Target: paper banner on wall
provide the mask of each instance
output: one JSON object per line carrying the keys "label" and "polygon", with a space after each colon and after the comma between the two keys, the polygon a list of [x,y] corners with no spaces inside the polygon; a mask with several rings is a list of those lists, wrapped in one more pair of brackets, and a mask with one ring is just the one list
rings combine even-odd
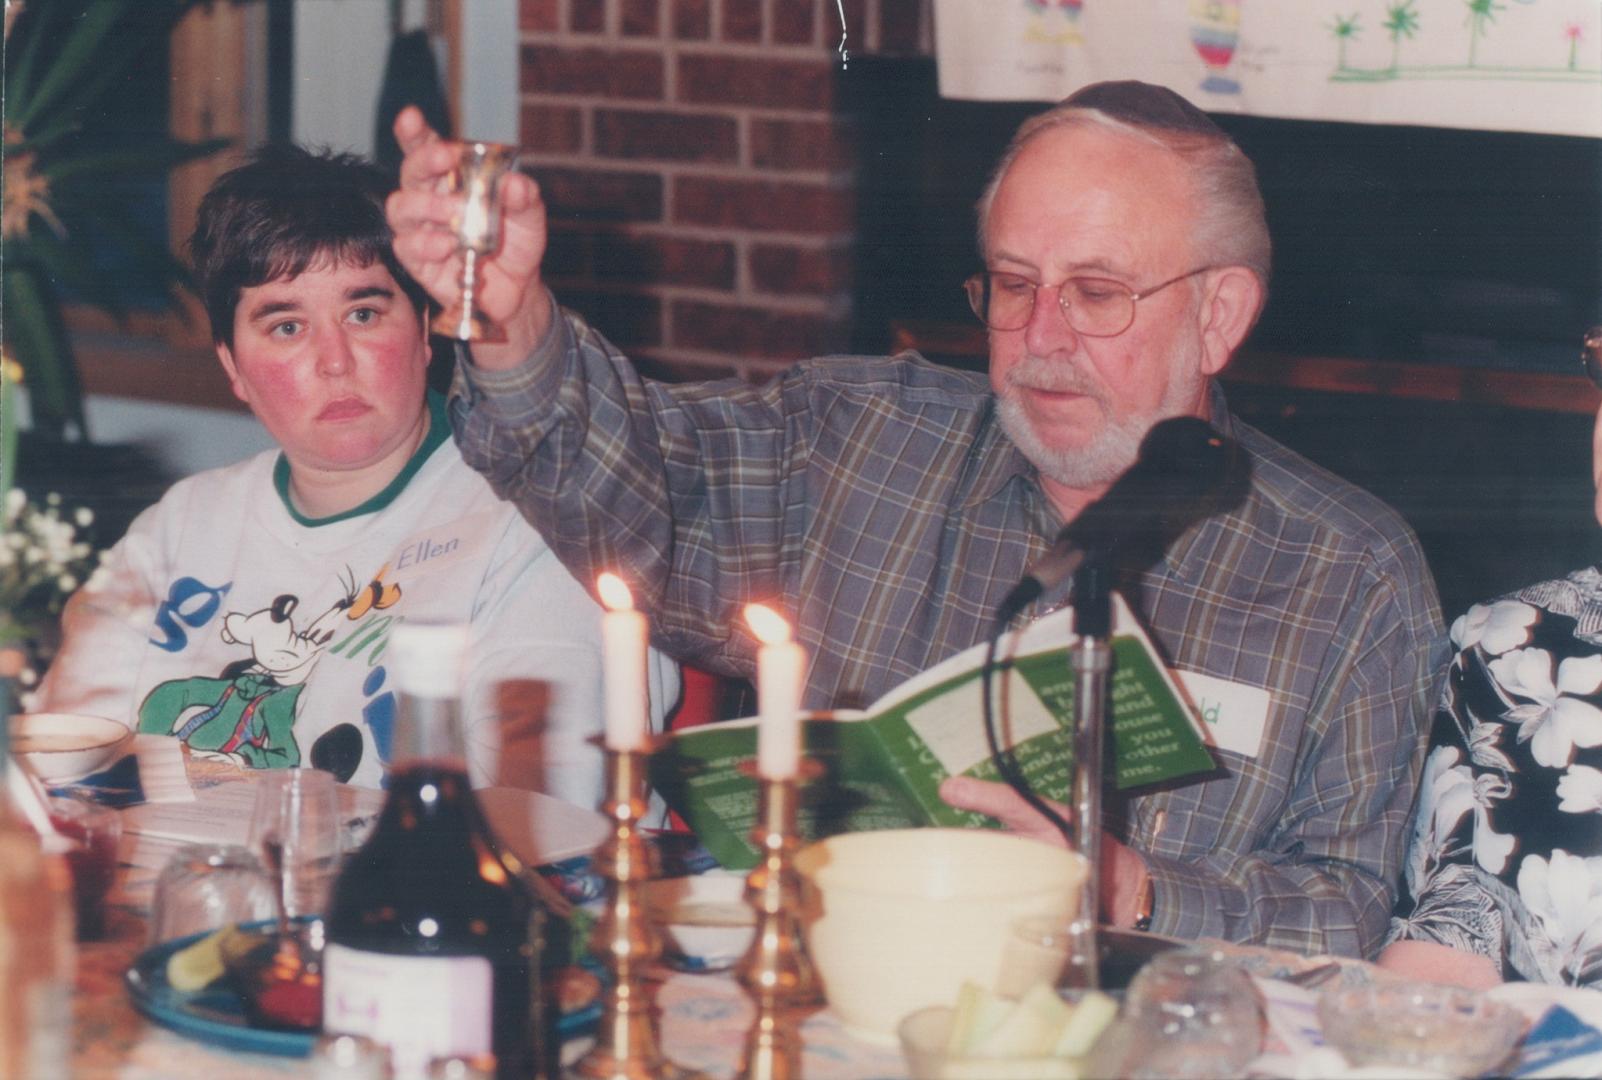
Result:
{"label": "paper banner on wall", "polygon": [[1602,136],[1602,0],[934,0],[940,93],[947,98],[1055,102],[1085,84],[1107,79],[1138,79],[1168,86],[1206,110],[1276,117]]}

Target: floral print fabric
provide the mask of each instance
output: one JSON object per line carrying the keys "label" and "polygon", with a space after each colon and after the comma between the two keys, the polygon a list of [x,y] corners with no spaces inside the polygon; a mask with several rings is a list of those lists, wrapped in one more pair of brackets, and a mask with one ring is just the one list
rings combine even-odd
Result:
{"label": "floral print fabric", "polygon": [[1389,939],[1429,941],[1490,957],[1506,978],[1570,985],[1602,985],[1602,571],[1592,567],[1471,609],[1451,627],[1455,653],[1434,719],[1401,898]]}

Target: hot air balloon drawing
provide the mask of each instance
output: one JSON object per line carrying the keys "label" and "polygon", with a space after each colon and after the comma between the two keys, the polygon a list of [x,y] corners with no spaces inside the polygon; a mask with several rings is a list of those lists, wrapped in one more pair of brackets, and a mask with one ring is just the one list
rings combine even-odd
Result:
{"label": "hot air balloon drawing", "polygon": [[1191,0],[1190,7],[1191,20],[1190,37],[1193,45],[1207,69],[1207,75],[1201,84],[1201,89],[1215,93],[1240,93],[1240,83],[1225,74],[1233,59],[1238,42],[1241,0]]}
{"label": "hot air balloon drawing", "polygon": [[[1024,4],[1032,16],[1026,39],[1036,44],[1065,45],[1083,44],[1079,23],[1085,0],[1024,0]],[[1058,18],[1053,12],[1060,14],[1063,18]]]}
{"label": "hot air balloon drawing", "polygon": [[1044,15],[1055,7],[1072,22],[1077,22],[1084,6],[1084,0],[1025,0],[1026,6],[1034,13]]}

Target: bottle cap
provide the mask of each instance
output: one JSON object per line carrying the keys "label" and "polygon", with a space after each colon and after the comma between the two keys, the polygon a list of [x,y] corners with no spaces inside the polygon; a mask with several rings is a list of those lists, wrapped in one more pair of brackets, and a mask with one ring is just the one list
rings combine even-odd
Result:
{"label": "bottle cap", "polygon": [[386,649],[389,661],[386,665],[394,675],[398,688],[404,692],[431,698],[455,698],[461,695],[468,630],[466,624],[409,622],[399,625],[390,636]]}

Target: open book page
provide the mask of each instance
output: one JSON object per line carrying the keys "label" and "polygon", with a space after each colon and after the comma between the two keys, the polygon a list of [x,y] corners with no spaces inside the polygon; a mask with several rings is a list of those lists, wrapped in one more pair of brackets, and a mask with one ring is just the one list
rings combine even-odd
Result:
{"label": "open book page", "polygon": [[[987,818],[954,810],[937,798],[940,781],[954,773],[998,780],[983,727],[981,675],[986,649],[981,645],[960,653],[899,686],[862,713],[840,713],[803,724],[805,756],[824,765],[824,777],[803,788],[800,828],[806,838],[844,831],[930,825],[990,825]],[[1066,801],[1071,785],[1074,676],[1069,663],[1073,612],[1064,608],[1003,639],[993,691],[999,741],[1012,750],[1031,787],[1048,797]],[[1114,661],[1108,696],[1115,785],[1126,788],[1207,772],[1215,765],[1194,712],[1121,597],[1115,596]],[[678,732],[670,749],[653,762],[652,781],[718,860],[733,869],[753,865],[758,853],[748,837],[757,813],[755,784],[739,767],[756,752],[755,719]]]}

